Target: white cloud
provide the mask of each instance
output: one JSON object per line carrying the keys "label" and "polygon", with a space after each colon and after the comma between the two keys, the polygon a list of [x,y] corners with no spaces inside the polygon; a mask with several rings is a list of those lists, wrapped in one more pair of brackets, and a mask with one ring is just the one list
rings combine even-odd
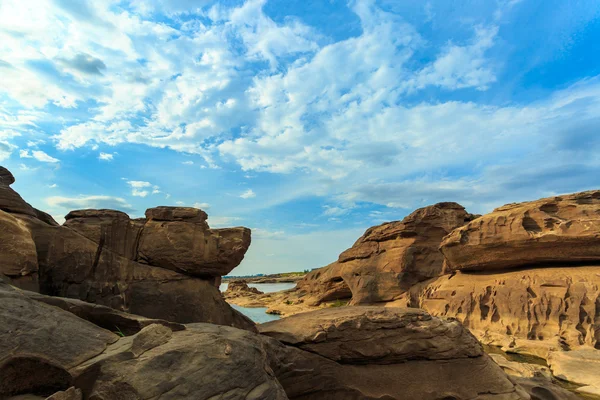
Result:
{"label": "white cloud", "polygon": [[61,160],[55,158],[40,150],[33,150],[32,153],[33,158],[41,162],[50,163],[59,163],[60,161]]}
{"label": "white cloud", "polygon": [[203,203],[197,202],[193,204],[194,209],[195,208],[200,208],[198,209],[206,210],[210,209],[210,204],[208,203]]}
{"label": "white cloud", "polygon": [[149,193],[148,191],[144,190],[137,189],[133,188],[131,193],[133,196],[140,197],[146,197]]}
{"label": "white cloud", "polygon": [[230,227],[234,225],[237,225],[237,221],[239,221],[242,219],[238,217],[218,216],[210,216],[209,214],[208,221],[209,225],[213,228],[221,228]]}
{"label": "white cloud", "polygon": [[[142,197],[146,197],[151,192],[148,190],[144,190],[144,188],[149,188],[154,186],[150,182],[142,181],[128,180],[127,183],[132,189],[131,194],[133,195],[131,196]],[[153,189],[156,190],[158,189]]]}
{"label": "white cloud", "polygon": [[240,198],[247,199],[256,197],[256,195],[252,189],[248,189],[239,196]]}
{"label": "white cloud", "polygon": [[185,161],[181,163],[184,165],[192,165],[195,163],[192,161]]}
{"label": "white cloud", "polygon": [[48,188],[53,189],[58,187],[59,186],[55,183],[53,184],[48,185]]}
{"label": "white cloud", "polygon": [[81,209],[87,209],[91,208],[96,209],[101,209],[105,208],[110,209],[115,209],[127,212],[131,212],[134,211],[131,205],[125,200],[123,198],[103,195],[81,195],[76,197],[53,196],[45,199],[46,203],[51,207],[56,208],[60,208],[68,210]]}
{"label": "white cloud", "polygon": [[22,158],[32,158],[31,153],[30,155],[29,150],[20,150],[19,153],[19,157]]}
{"label": "white cloud", "polygon": [[349,209],[335,206],[324,206],[324,209],[323,216],[336,217],[342,216],[347,214],[351,211]]}
{"label": "white cloud", "polygon": [[114,157],[114,155],[110,153],[107,153],[101,152],[98,157],[99,160],[108,161],[112,161]]}
{"label": "white cloud", "polygon": [[132,181],[127,181],[128,185],[132,187],[133,188],[141,188],[150,187],[153,185],[149,182],[143,181],[138,181],[130,180]]}

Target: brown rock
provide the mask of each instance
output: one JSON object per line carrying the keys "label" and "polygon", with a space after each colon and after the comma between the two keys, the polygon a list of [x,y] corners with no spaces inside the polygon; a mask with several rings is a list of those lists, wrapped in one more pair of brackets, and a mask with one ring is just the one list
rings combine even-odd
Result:
{"label": "brown rock", "polygon": [[433,279],[415,286],[399,300],[389,305],[421,307],[433,315],[457,318],[483,342],[509,347],[513,351],[522,351],[535,354],[545,358],[550,349],[575,348],[581,345],[597,346],[600,338],[600,315],[597,308],[600,303],[600,266],[573,267],[552,267],[523,270],[497,271],[493,274],[488,273],[462,272]]}
{"label": "brown rock", "polygon": [[36,216],[35,210],[27,203],[23,200],[21,196],[9,186],[16,181],[11,172],[0,165],[0,210],[10,213],[23,214],[32,216]]}
{"label": "brown rock", "polygon": [[17,278],[30,275],[35,277],[37,275],[38,267],[36,248],[30,233],[25,225],[22,221],[3,211],[0,211],[0,273],[12,278]]}
{"label": "brown rock", "polygon": [[71,387],[65,391],[61,391],[54,394],[46,399],[47,400],[82,400],[82,393],[80,389],[73,387]]}
{"label": "brown rock", "polygon": [[449,270],[489,270],[555,263],[567,264],[600,261],[600,191],[590,191],[568,195],[559,196],[522,203],[505,205],[485,215],[454,231],[446,237],[441,245],[441,250],[446,257]]}
{"label": "brown rock", "polygon": [[207,324],[191,324],[185,331],[167,333],[168,328],[152,325],[145,328],[135,336],[122,338],[101,355],[86,362],[73,370],[76,384],[84,389],[84,397],[96,400],[133,399],[159,398],[164,400],[189,399],[207,400],[212,399],[283,400],[288,398],[267,363],[267,356],[258,335],[236,329]]}
{"label": "brown rock", "polygon": [[193,223],[204,223],[208,217],[206,213],[200,209],[188,207],[175,207],[161,206],[159,207],[151,208],[146,210],[146,219],[157,221],[181,221]]}
{"label": "brown rock", "polygon": [[238,293],[243,295],[246,294],[265,294],[254,287],[249,287],[245,280],[235,280],[233,281],[229,281],[227,286],[226,293],[229,295]]}
{"label": "brown rock", "polygon": [[144,226],[140,241],[138,257],[149,264],[191,275],[202,276],[222,276],[227,274],[241,262],[250,244],[250,232],[249,228],[208,229],[206,223],[192,223],[185,221],[163,221],[149,220]]}
{"label": "brown rock", "polygon": [[567,381],[583,385],[585,385],[577,391],[584,393],[596,394],[600,394],[600,351],[590,347],[583,347],[574,351],[562,352],[552,352],[547,360],[554,375],[559,378]]}
{"label": "brown rock", "polygon": [[207,322],[234,326],[254,330],[254,323],[228,305],[212,282],[180,274],[173,271],[137,263],[119,255],[68,228],[48,225],[36,219],[23,217],[32,234],[37,247],[40,272],[40,281],[42,293],[54,296],[73,298],[152,318],[182,323],[197,322]]}
{"label": "brown rock", "polygon": [[[495,363],[484,353],[476,340],[456,322],[432,318],[420,310],[385,309],[374,307],[347,307],[310,312],[261,325],[261,332],[271,337],[263,340],[270,356],[271,366],[290,399],[332,400],[337,399],[351,400],[400,399],[428,400],[435,399],[527,399],[526,395],[515,386]],[[284,340],[283,344],[273,338]]]}
{"label": "brown rock", "polygon": [[307,292],[311,303],[316,305],[323,301],[342,299],[351,292],[352,304],[365,304],[392,300],[403,293],[416,283],[442,274],[444,258],[438,249],[444,236],[472,219],[472,215],[467,213],[463,207],[456,203],[439,203],[415,211],[400,222],[396,221],[369,228],[365,233],[352,247],[341,254],[337,262],[322,269],[311,272],[303,281],[298,283],[298,288]]}

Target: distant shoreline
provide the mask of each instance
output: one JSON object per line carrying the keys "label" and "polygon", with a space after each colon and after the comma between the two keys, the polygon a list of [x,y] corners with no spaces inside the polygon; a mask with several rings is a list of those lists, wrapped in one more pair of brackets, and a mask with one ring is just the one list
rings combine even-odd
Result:
{"label": "distant shoreline", "polygon": [[235,280],[243,280],[249,283],[294,283],[299,281],[303,279],[307,272],[289,272],[287,273],[281,273],[265,275],[239,276],[226,276],[222,278],[222,282],[227,282]]}

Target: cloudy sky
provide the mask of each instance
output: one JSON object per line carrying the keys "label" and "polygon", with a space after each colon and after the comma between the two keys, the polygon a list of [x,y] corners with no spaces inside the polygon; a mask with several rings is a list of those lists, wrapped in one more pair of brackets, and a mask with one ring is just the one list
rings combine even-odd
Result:
{"label": "cloudy sky", "polygon": [[467,0],[463,1],[353,0],[129,0],[0,0],[0,162],[18,178],[13,187],[30,202],[61,220],[71,208],[117,208],[137,218],[149,207],[164,205],[196,206],[208,211],[211,227],[244,225],[253,229],[253,246],[235,274],[311,269],[330,263],[369,226],[404,217],[413,209],[441,201],[458,201],[472,212],[483,213],[505,203],[600,187],[600,2],[592,0]]}

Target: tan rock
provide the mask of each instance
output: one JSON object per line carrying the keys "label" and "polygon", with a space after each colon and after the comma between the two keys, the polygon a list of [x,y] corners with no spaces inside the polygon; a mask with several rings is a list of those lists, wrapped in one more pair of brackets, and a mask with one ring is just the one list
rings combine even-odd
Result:
{"label": "tan rock", "polygon": [[316,305],[324,301],[352,298],[352,304],[365,304],[392,300],[403,293],[416,283],[441,274],[443,267],[443,257],[438,248],[444,236],[472,219],[472,215],[467,213],[463,207],[456,203],[439,203],[415,211],[401,221],[392,222],[369,228],[361,238],[349,249],[341,253],[337,262],[321,269],[313,271],[298,283],[298,288],[308,293],[308,302]]}
{"label": "tan rock", "polygon": [[36,247],[29,231],[22,221],[3,211],[0,211],[0,273],[12,278],[17,278],[29,275],[36,275],[38,270]]}
{"label": "tan rock", "polygon": [[545,358],[549,350],[575,348],[584,344],[594,347],[599,343],[600,315],[597,310],[600,299],[600,266],[575,267],[571,266],[561,267],[553,266],[546,268],[541,267],[533,269],[500,271],[493,273],[458,272],[452,275],[446,275],[417,285],[397,301],[388,305],[421,307],[433,315],[456,318],[472,331],[482,342],[504,346],[508,349],[535,354]]}
{"label": "tan rock", "polygon": [[440,248],[447,260],[448,270],[489,270],[555,263],[561,264],[590,263],[600,260],[600,191],[589,191],[568,195],[558,196],[522,203],[505,205],[455,230],[443,240]]}
{"label": "tan rock", "polygon": [[82,400],[82,392],[79,388],[71,387],[65,391],[61,391],[54,394],[46,399],[47,400]]}
{"label": "tan rock", "polygon": [[590,347],[583,347],[576,350],[565,352],[551,352],[548,358],[548,362],[553,373],[556,377],[564,380],[582,385],[585,387],[582,392],[590,394],[595,394],[600,393],[600,351]]}
{"label": "tan rock", "polygon": [[16,181],[11,172],[0,165],[0,210],[10,213],[24,214],[25,215],[36,216],[36,213],[33,207],[23,200],[19,194],[9,186]]}
{"label": "tan rock", "polygon": [[256,294],[265,294],[254,287],[249,287],[245,280],[234,280],[229,282],[226,290],[226,294],[231,296],[232,295],[241,294],[239,295]]}
{"label": "tan rock", "polygon": [[529,399],[528,395],[513,384],[497,365],[484,353],[476,340],[455,321],[446,321],[431,317],[419,310],[385,309],[374,307],[346,307],[309,312],[261,325],[259,330],[270,337],[263,340],[270,356],[271,366],[290,399],[332,400],[337,399],[351,400],[402,399],[420,400],[443,399]]}

